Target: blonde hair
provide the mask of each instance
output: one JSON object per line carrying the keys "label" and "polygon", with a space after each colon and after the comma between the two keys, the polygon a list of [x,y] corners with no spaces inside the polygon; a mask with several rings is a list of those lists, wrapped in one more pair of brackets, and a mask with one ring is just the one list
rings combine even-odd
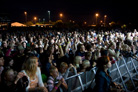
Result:
{"label": "blonde hair", "polygon": [[123,44],[125,45],[122,45],[122,50],[126,51],[130,51],[128,50],[131,49],[127,44]]}
{"label": "blonde hair", "polygon": [[82,63],[82,65],[85,69],[86,68],[90,66],[90,62],[88,60],[84,60]]}
{"label": "blonde hair", "polygon": [[81,56],[75,56],[73,63],[74,64],[80,64],[81,59],[82,60]]}
{"label": "blonde hair", "polygon": [[81,56],[75,56],[74,58],[73,65],[77,67],[77,68],[81,67],[79,66],[80,64],[81,59],[82,60]]}
{"label": "blonde hair", "polygon": [[37,69],[36,61],[37,62],[38,62],[38,58],[34,56],[30,57],[24,62],[22,69],[23,67],[23,70],[25,70],[27,74],[30,78],[32,78],[36,75]]}

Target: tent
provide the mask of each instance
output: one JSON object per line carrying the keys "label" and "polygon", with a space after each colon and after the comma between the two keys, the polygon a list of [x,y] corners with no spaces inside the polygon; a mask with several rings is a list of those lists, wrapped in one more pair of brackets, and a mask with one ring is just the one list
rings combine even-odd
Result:
{"label": "tent", "polygon": [[11,27],[26,27],[26,25],[18,22],[13,22],[12,24],[11,22]]}

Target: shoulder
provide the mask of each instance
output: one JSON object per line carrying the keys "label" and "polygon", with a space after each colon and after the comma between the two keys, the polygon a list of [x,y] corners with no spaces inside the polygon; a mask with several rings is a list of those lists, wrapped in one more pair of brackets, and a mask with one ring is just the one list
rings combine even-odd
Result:
{"label": "shoulder", "polygon": [[98,70],[96,74],[96,76],[103,77],[105,77],[105,72],[101,70]]}
{"label": "shoulder", "polygon": [[40,71],[40,67],[37,67],[37,71]]}
{"label": "shoulder", "polygon": [[47,82],[49,84],[55,83],[54,82],[54,80],[52,76],[49,76]]}
{"label": "shoulder", "polygon": [[109,47],[108,52],[112,52],[112,51]]}

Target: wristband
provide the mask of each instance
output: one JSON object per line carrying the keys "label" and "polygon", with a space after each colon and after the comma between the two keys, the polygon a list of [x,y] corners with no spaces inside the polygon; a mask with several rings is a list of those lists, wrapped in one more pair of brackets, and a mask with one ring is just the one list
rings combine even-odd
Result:
{"label": "wristband", "polygon": [[61,45],[58,47],[61,48]]}
{"label": "wristband", "polygon": [[57,86],[54,87],[57,91],[58,87]]}

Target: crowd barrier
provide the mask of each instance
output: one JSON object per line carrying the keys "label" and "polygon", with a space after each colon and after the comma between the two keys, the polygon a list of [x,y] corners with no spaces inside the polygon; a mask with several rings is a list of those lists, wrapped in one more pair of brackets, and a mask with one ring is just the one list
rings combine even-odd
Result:
{"label": "crowd barrier", "polygon": [[[138,86],[138,73],[137,69],[138,67],[138,63],[134,58],[133,60],[130,56],[129,58],[121,57],[123,58],[119,61],[118,61],[114,64],[112,66],[109,70],[110,70],[112,79],[113,79],[113,81],[117,83],[122,85],[124,90],[127,92],[135,92],[133,91],[137,90]],[[89,87],[93,88],[95,85],[95,76],[97,68],[96,67],[92,68],[90,71],[84,72],[82,72],[77,74],[77,72],[74,68],[74,75],[66,78],[67,79],[65,79],[68,85],[68,89],[67,92],[82,92]],[[131,89],[130,87],[131,84]],[[63,91],[62,89],[61,92]]]}

